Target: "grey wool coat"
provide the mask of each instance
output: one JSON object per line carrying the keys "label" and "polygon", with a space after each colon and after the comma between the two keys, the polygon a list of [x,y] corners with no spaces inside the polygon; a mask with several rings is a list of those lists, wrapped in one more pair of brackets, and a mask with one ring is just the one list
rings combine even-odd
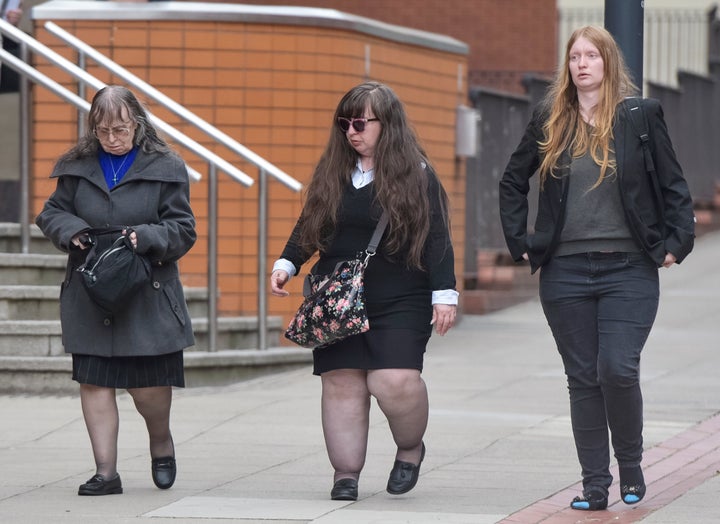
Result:
{"label": "grey wool coat", "polygon": [[[66,275],[61,285],[60,306],[63,344],[66,352],[102,356],[149,356],[176,352],[194,344],[193,332],[178,271],[177,260],[190,250],[196,241],[195,220],[189,201],[189,178],[183,161],[173,153],[157,153],[147,154],[140,150],[128,172],[112,190],[108,190],[98,159],[94,157],[58,162],[51,176],[58,181],[55,190],[36,219],[36,224],[58,249],[69,254]],[[83,263],[88,250],[81,250],[72,244],[71,239],[83,231],[110,226],[131,226],[137,233],[137,253],[147,256],[152,263],[153,276],[150,282],[129,300],[127,307],[113,315],[107,314],[89,298],[75,269]]]}

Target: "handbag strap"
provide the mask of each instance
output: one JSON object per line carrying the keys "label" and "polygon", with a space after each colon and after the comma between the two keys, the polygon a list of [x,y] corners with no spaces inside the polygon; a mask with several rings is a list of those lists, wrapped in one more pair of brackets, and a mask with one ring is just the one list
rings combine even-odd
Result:
{"label": "handbag strap", "polygon": [[626,114],[626,118],[629,122],[635,134],[641,142],[645,167],[648,175],[650,179],[654,194],[656,207],[660,217],[660,225],[664,230],[664,202],[661,189],[659,184],[650,146],[647,116],[637,98],[631,98],[624,99],[623,106]]}
{"label": "handbag strap", "polygon": [[389,222],[389,216],[388,212],[384,210],[378,222],[371,238],[365,251],[366,255],[363,265],[367,265],[370,257],[375,255],[378,246],[386,228]]}

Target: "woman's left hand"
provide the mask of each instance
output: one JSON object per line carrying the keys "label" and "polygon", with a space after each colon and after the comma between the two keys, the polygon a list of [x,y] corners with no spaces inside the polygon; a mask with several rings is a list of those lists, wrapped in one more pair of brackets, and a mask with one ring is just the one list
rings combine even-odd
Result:
{"label": "woman's left hand", "polygon": [[431,322],[431,325],[435,325],[436,332],[441,336],[448,332],[450,328],[454,325],[456,316],[457,306],[444,304],[433,304],[433,314]]}
{"label": "woman's left hand", "polygon": [[677,259],[676,258],[673,254],[668,252],[667,254],[666,252],[665,258],[663,263],[663,267],[668,268],[675,264]]}
{"label": "woman's left hand", "polygon": [[[132,230],[129,236],[130,241],[134,250],[137,248],[137,236],[136,231]],[[127,230],[123,230],[122,233],[123,235],[127,234]]]}

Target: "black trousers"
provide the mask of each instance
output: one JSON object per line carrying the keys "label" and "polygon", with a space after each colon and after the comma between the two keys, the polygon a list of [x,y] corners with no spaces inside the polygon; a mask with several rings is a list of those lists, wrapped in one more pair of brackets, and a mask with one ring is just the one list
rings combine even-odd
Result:
{"label": "black trousers", "polygon": [[540,272],[540,295],[542,306],[561,355],[568,383],[572,427],[585,489],[598,489],[606,493],[612,482],[610,471],[609,430],[615,457],[620,466],[638,466],[642,459],[643,402],[639,378],[640,355],[656,317],[659,298],[659,284],[657,266],[641,253],[584,253],[553,258]]}

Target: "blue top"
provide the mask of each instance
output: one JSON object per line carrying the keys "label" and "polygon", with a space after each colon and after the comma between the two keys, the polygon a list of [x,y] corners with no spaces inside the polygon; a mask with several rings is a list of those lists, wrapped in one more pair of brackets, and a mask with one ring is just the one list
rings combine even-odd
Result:
{"label": "blue top", "polygon": [[129,152],[123,155],[115,155],[108,153],[101,149],[99,152],[99,160],[108,188],[112,190],[127,172],[132,164],[136,156],[138,151],[137,147],[133,147]]}

